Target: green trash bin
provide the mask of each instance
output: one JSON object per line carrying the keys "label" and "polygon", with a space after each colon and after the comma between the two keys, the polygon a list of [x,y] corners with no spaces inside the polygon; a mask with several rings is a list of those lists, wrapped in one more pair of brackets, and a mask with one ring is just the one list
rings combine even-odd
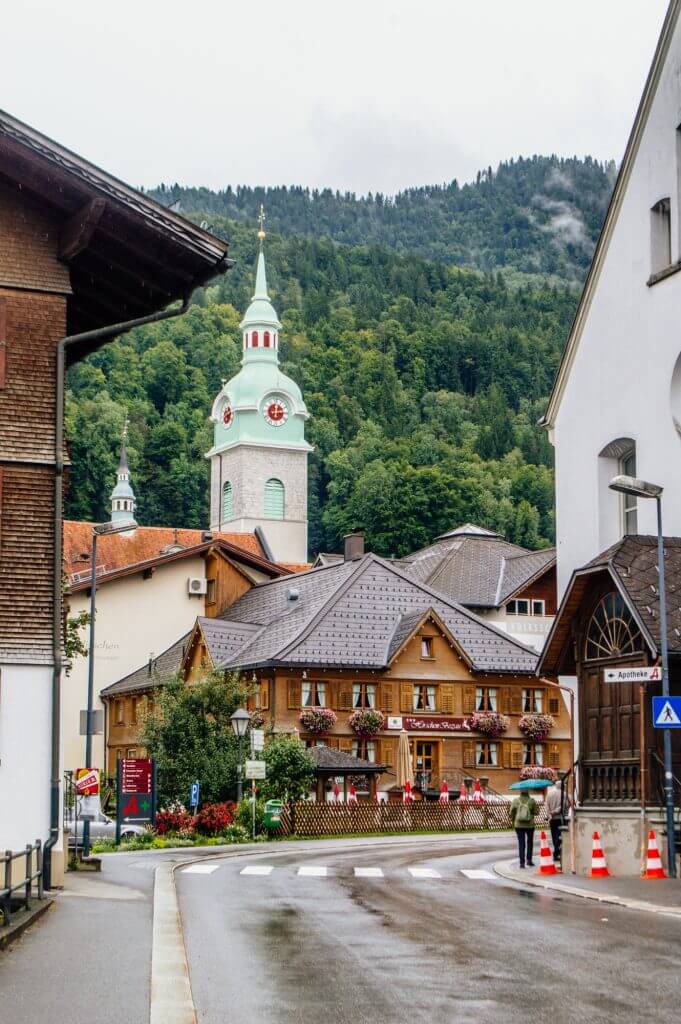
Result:
{"label": "green trash bin", "polygon": [[270,799],[265,803],[264,814],[264,827],[276,829],[280,826],[282,812],[283,810],[283,801],[278,799]]}

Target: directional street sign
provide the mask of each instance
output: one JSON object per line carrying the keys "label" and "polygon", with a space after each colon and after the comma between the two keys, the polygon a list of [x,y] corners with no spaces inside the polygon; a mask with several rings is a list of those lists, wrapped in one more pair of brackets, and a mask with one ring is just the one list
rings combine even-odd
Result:
{"label": "directional street sign", "polygon": [[245,775],[247,779],[266,779],[266,762],[255,760],[246,760],[245,765]]}
{"label": "directional street sign", "polygon": [[660,682],[662,679],[662,671],[660,666],[653,666],[651,667],[640,667],[605,669],[603,671],[603,681],[607,683],[652,682]]}
{"label": "directional street sign", "polygon": [[260,751],[264,749],[264,730],[260,729],[251,729],[251,742],[253,751]]}
{"label": "directional street sign", "polygon": [[668,697],[660,696],[656,696],[652,698],[653,704],[653,723],[656,728],[681,729],[681,696],[672,696]]}

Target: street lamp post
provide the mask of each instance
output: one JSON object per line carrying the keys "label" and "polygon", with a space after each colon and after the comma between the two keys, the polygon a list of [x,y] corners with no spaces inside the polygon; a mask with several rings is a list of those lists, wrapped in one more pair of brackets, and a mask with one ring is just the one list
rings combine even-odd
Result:
{"label": "street lamp post", "polygon": [[242,708],[238,708],[231,716],[231,722],[233,731],[237,739],[237,802],[241,801],[243,793],[242,762],[242,745],[250,720],[250,716],[248,712]]}
{"label": "street lamp post", "polygon": [[[660,620],[660,648],[662,664],[662,693],[666,698],[670,695],[666,600],[666,591],[661,499],[663,487],[630,476],[620,475],[612,479],[609,485],[611,489],[631,496],[655,500],[657,508],[657,541]],[[673,775],[671,733],[669,729],[663,729],[664,755],[664,784],[667,826],[667,847],[668,873],[671,878],[676,878],[673,789]]]}
{"label": "street lamp post", "polygon": [[[98,536],[127,532],[136,526],[134,521],[117,524],[109,522],[92,527],[92,554],[90,596],[90,609],[88,663],[88,683],[86,728],[85,768],[91,768],[92,752],[94,691],[96,595],[97,551],[97,542]],[[90,850],[90,820],[83,820],[83,856],[89,856]]]}

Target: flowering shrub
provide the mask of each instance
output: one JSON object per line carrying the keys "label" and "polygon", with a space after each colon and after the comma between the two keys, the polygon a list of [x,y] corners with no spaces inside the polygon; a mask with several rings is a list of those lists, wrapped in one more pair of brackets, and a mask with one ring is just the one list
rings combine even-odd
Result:
{"label": "flowering shrub", "polygon": [[265,717],[262,711],[257,709],[250,713],[250,729],[262,729],[265,723]]}
{"label": "flowering shrub", "polygon": [[374,709],[358,709],[350,715],[348,721],[350,726],[358,736],[366,738],[375,736],[383,727],[385,722],[385,717],[381,711]]}
{"label": "flowering shrub", "polygon": [[336,723],[337,717],[333,710],[326,708],[309,708],[304,710],[300,713],[299,720],[303,729],[315,735],[321,735],[331,730]]}
{"label": "flowering shrub", "polygon": [[520,731],[529,739],[535,741],[543,741],[547,736],[550,731],[555,725],[555,721],[552,716],[545,714],[527,714],[520,717],[518,724]]}
{"label": "flowering shrub", "polygon": [[223,833],[232,822],[234,817],[236,806],[233,802],[205,804],[200,811],[196,818],[196,831],[204,835],[215,835]]}
{"label": "flowering shrub", "polygon": [[477,711],[469,719],[470,728],[492,738],[496,738],[502,735],[509,727],[509,721],[507,717],[499,713],[490,711]]}
{"label": "flowering shrub", "polygon": [[174,802],[159,810],[156,815],[156,830],[159,835],[164,835],[170,832],[186,834],[194,831],[195,825],[195,820],[182,803],[178,802]]}
{"label": "flowering shrub", "polygon": [[549,780],[553,782],[557,781],[557,774],[554,768],[542,766],[534,765],[523,767],[520,772],[520,780],[535,779]]}

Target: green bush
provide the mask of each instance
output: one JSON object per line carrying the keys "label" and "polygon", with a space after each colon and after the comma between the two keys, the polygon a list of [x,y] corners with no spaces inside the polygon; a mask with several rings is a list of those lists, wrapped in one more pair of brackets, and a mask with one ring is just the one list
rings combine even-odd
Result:
{"label": "green bush", "polygon": [[[234,819],[235,823],[241,826],[251,837],[253,832],[252,805],[250,798],[245,798],[238,804]],[[256,835],[261,834],[264,830],[264,813],[265,801],[261,799],[256,799]]]}

